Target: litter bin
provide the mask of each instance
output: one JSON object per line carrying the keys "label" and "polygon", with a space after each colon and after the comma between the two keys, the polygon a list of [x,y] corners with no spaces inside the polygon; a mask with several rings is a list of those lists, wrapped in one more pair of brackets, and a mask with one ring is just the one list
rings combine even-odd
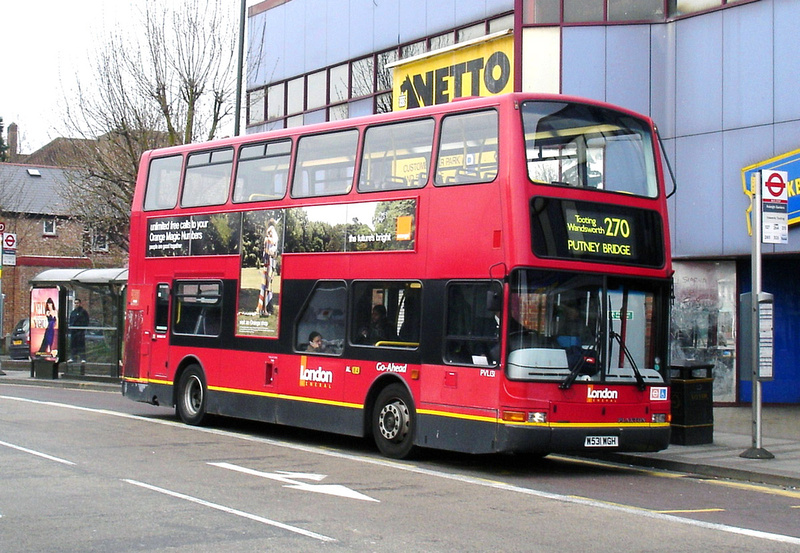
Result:
{"label": "litter bin", "polygon": [[671,365],[671,403],[672,411],[671,434],[671,443],[681,445],[696,445],[713,443],[713,389],[712,364],[696,364],[689,363],[682,365]]}
{"label": "litter bin", "polygon": [[35,358],[32,362],[32,376],[39,379],[58,379],[58,366],[57,361],[43,358]]}

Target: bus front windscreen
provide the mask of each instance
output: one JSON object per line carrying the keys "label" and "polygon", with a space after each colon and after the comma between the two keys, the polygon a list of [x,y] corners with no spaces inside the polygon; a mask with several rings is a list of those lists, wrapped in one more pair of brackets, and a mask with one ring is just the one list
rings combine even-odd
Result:
{"label": "bus front windscreen", "polygon": [[524,270],[512,274],[509,308],[507,352],[507,372],[511,380],[554,381],[567,388],[574,382],[636,383],[642,388],[647,384],[663,383],[664,360],[666,356],[664,330],[658,323],[668,297],[666,285],[598,275]]}
{"label": "bus front windscreen", "polygon": [[591,105],[552,101],[526,101],[521,108],[524,129],[528,175],[533,183],[593,189],[655,198],[658,193],[657,177],[652,136],[649,125],[644,121],[627,114]]}

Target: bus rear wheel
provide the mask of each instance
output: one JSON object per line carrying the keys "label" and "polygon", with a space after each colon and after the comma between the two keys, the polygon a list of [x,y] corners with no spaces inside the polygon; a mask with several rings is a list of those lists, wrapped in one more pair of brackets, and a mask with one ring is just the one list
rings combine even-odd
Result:
{"label": "bus rear wheel", "polygon": [[416,423],[412,400],[406,388],[400,384],[396,383],[388,386],[379,393],[372,413],[372,430],[375,443],[382,454],[391,458],[401,459],[409,456],[413,450]]}
{"label": "bus rear wheel", "polygon": [[207,399],[206,398],[206,387],[205,378],[202,371],[198,365],[194,364],[189,366],[182,374],[179,380],[176,407],[177,414],[184,423],[191,425],[201,425],[205,419]]}

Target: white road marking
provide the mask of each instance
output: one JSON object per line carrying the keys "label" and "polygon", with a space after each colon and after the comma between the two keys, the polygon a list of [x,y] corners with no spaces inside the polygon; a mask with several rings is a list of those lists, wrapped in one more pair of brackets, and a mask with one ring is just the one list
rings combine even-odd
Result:
{"label": "white road marking", "polygon": [[297,527],[282,523],[249,513],[204,500],[184,494],[134,480],[128,479],[123,479],[124,482],[160,493],[176,498],[221,511],[288,531],[325,542],[337,541],[336,539]]}
{"label": "white road marking", "polygon": [[326,477],[326,475],[290,472],[286,471],[277,471],[274,473],[268,473],[224,462],[215,463],[207,463],[213,466],[251,475],[278,481],[287,484],[284,487],[298,490],[337,496],[346,498],[377,502],[378,500],[341,485],[337,485],[311,484],[297,481],[303,479],[308,479],[316,481],[320,481]]}
{"label": "white road marking", "polygon": [[230,431],[186,425],[177,421],[169,421],[99,409],[88,408],[59,403],[4,396],[0,396],[0,399],[5,399],[108,415],[151,423],[183,428],[190,431],[200,432],[300,451],[368,464],[388,467],[398,470],[461,482],[467,484],[485,487],[558,501],[620,512],[653,519],[661,520],[777,542],[800,545],[800,538],[690,519],[629,506],[616,505],[578,497],[546,492],[479,478],[428,469],[386,459],[367,457],[266,438],[238,434]]}
{"label": "white road marking", "polygon": [[75,465],[76,463],[40,452],[23,447],[12,444],[2,441],[0,441],[0,445],[23,452],[56,462],[68,465]]}

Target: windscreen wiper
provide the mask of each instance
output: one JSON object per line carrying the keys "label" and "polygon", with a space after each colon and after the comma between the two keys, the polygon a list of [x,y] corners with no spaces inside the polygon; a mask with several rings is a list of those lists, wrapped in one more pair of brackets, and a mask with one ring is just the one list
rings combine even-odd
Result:
{"label": "windscreen wiper", "polygon": [[572,385],[585,366],[592,364],[595,366],[595,372],[586,374],[595,374],[597,370],[598,356],[599,349],[601,339],[597,338],[591,349],[585,349],[581,346],[581,357],[564,380],[559,386],[560,389],[569,389]]}
{"label": "windscreen wiper", "polygon": [[646,387],[644,380],[632,355],[623,341],[620,334],[610,329],[610,339],[616,339],[625,357],[631,365],[636,379],[638,389],[643,392]]}
{"label": "windscreen wiper", "polygon": [[583,368],[587,363],[596,363],[596,357],[584,355],[582,355],[579,361],[575,365],[565,379],[559,386],[560,389],[569,389]]}

